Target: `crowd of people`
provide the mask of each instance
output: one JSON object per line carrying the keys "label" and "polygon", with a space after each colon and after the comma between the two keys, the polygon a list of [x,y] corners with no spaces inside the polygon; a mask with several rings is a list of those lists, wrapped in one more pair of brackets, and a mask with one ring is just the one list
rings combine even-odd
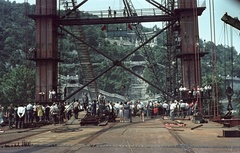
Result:
{"label": "crowd of people", "polygon": [[[197,111],[197,102],[192,102],[189,104],[182,101],[183,100],[177,101],[177,100],[165,102],[154,101],[142,102],[139,100],[136,102],[131,101],[123,102],[111,102],[109,101],[103,104],[101,102],[95,101],[93,103],[89,105],[88,110],[92,115],[96,115],[101,116],[103,111],[106,113],[104,114],[112,118],[113,118],[113,116],[120,119],[120,122],[132,122],[132,117],[139,116],[140,116],[141,121],[144,122],[145,120],[145,116],[148,118],[152,118],[155,116],[170,116],[171,120],[174,120],[175,117],[181,118],[185,118],[186,116],[193,115],[193,113]],[[101,108],[105,108],[104,110]]]}
{"label": "crowd of people", "polygon": [[31,124],[35,122],[39,122],[44,121],[54,124],[60,124],[65,122],[73,116],[76,120],[78,118],[78,114],[81,110],[98,117],[105,116],[105,119],[115,121],[116,118],[119,118],[120,122],[132,122],[132,117],[139,116],[142,122],[145,122],[145,117],[149,118],[153,118],[155,116],[169,116],[173,121],[175,117],[185,118],[188,115],[192,115],[197,109],[197,102],[193,102],[189,104],[182,101],[183,100],[177,101],[177,100],[165,102],[153,101],[143,102],[139,100],[135,102],[134,101],[118,102],[111,102],[106,100],[104,96],[100,97],[96,100],[89,102],[87,94],[84,94],[81,101],[74,99],[72,102],[58,103],[53,102],[52,105],[35,103],[37,104],[30,103],[23,105],[15,105],[11,104],[5,108],[0,105],[0,125],[8,123],[7,124],[9,128],[23,128],[26,123]]}
{"label": "crowd of people", "polygon": [[27,124],[31,124],[39,122],[47,122],[55,124],[60,123],[60,124],[65,122],[65,121],[70,119],[73,113],[73,108],[72,104],[68,103],[55,103],[55,102],[51,104],[53,105],[43,104],[38,104],[40,103],[34,104],[30,103],[23,105],[24,104],[16,105],[11,104],[5,108],[1,106],[0,107],[0,123],[3,127],[3,124],[8,125],[9,129],[15,128],[18,129],[23,128]]}

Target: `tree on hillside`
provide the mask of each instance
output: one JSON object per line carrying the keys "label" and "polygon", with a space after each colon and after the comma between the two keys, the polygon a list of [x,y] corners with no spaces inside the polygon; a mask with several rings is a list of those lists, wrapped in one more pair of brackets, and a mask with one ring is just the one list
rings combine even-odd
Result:
{"label": "tree on hillside", "polygon": [[9,73],[4,74],[3,78],[1,78],[0,88],[3,90],[1,90],[1,94],[0,96],[4,103],[13,103],[17,104],[22,103],[26,103],[29,101],[34,100],[35,82],[35,71],[31,69],[27,69],[25,66],[18,66],[10,71]]}

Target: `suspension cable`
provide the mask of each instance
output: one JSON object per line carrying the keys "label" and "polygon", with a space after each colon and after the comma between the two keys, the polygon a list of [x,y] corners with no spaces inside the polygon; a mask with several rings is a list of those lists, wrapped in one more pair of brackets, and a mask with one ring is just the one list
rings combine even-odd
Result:
{"label": "suspension cable", "polygon": [[[197,44],[192,44],[194,45],[195,61],[198,61],[195,64],[195,68],[196,84],[197,86],[200,85],[200,57],[199,53],[197,49],[198,49]],[[197,16],[197,8],[195,3],[193,1],[192,5],[193,11],[193,15],[195,20],[193,21],[194,31],[193,35],[196,36],[197,32],[198,32],[197,29],[197,18],[196,20]],[[196,40],[199,41],[198,38]],[[193,38],[195,39],[195,37]]]}
{"label": "suspension cable", "polygon": [[[226,55],[226,50],[225,48],[224,55],[224,89],[226,89],[226,74],[227,76],[226,71],[226,62],[227,64]],[[226,28],[227,27],[225,21],[224,24],[224,48],[226,45],[226,31],[227,33]]]}
{"label": "suspension cable", "polygon": [[231,78],[232,90],[233,88],[233,28],[230,28],[230,32],[231,44],[231,74],[232,80]]}
{"label": "suspension cable", "polygon": [[[214,107],[213,105],[214,109],[214,117],[217,117],[218,115],[218,77],[217,75],[215,79],[215,77],[216,71],[217,73],[216,60],[216,45],[214,45],[214,47],[213,45],[211,49],[212,51],[212,85],[213,89],[212,96],[214,98],[213,101]],[[210,0],[209,0],[210,16],[210,23],[211,42],[215,42],[213,43],[216,44],[215,29],[215,23],[214,6],[214,2]]]}

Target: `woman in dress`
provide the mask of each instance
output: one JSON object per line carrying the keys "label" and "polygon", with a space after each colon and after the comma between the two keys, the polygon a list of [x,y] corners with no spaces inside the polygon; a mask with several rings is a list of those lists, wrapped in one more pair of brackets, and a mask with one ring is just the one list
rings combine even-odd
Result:
{"label": "woman in dress", "polygon": [[124,109],[122,101],[119,106],[119,111],[118,115],[120,119],[120,122],[123,122],[123,118],[124,116],[123,111]]}
{"label": "woman in dress", "polygon": [[38,104],[37,107],[37,115],[39,119],[39,121],[42,121],[43,113],[43,109],[42,105]]}

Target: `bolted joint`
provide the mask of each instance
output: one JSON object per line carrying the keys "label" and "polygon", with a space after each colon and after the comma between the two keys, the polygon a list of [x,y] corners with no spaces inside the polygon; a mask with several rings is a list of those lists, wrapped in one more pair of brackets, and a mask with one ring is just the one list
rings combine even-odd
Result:
{"label": "bolted joint", "polygon": [[123,64],[119,61],[117,60],[115,61],[113,61],[113,65],[120,66]]}

